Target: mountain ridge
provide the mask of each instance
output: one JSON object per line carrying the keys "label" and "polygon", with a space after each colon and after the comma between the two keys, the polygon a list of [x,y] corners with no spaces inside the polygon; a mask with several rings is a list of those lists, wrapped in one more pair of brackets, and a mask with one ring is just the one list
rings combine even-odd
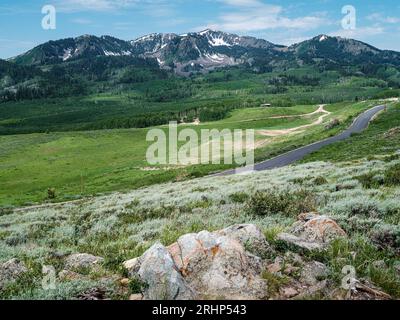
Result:
{"label": "mountain ridge", "polygon": [[389,50],[382,50],[358,40],[330,36],[322,34],[305,41],[288,46],[278,45],[263,39],[247,36],[241,36],[234,34],[207,29],[202,31],[178,35],[174,33],[153,33],[128,41],[105,35],[99,37],[91,35],[85,35],[74,38],[69,38],[46,42],[18,56],[7,60],[24,65],[32,65],[55,64],[82,58],[104,56],[128,56],[155,59],[161,68],[174,71],[182,75],[188,75],[193,72],[207,72],[216,68],[243,64],[263,66],[274,66],[280,63],[292,62],[301,63],[305,61],[311,63],[316,59],[328,59],[340,64],[347,63],[359,63],[370,60],[374,63],[381,61],[400,66],[400,53]]}
{"label": "mountain ridge", "polygon": [[[8,61],[0,60],[0,101],[15,101],[48,97],[73,96],[86,94],[91,92],[125,90],[133,84],[156,80],[175,79],[175,75],[186,78],[198,75],[204,75],[218,69],[225,73],[239,69],[250,74],[276,74],[274,79],[266,80],[259,92],[270,93],[284,93],[288,84],[311,85],[323,84],[323,77],[329,82],[334,78],[352,81],[351,77],[371,78],[364,81],[366,87],[372,84],[397,89],[400,85],[400,52],[382,50],[360,41],[321,34],[308,40],[289,46],[278,45],[266,40],[209,30],[178,35],[171,33],[156,33],[144,36],[128,41],[109,36],[82,35],[78,37],[46,42]],[[304,74],[299,70],[309,66],[315,74]],[[161,93],[155,99],[168,99],[167,94]],[[188,94],[185,90],[179,90],[178,96],[184,96]],[[228,79],[231,75],[225,75]]]}

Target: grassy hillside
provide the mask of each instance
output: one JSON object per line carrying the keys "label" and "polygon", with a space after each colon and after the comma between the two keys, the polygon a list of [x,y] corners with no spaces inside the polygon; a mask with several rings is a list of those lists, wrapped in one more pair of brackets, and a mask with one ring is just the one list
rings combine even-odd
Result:
{"label": "grassy hillside", "polygon": [[362,158],[366,158],[373,159],[377,156],[390,153],[395,153],[400,151],[400,104],[388,108],[388,111],[380,115],[370,126],[363,134],[353,135],[350,139],[327,147],[307,157],[302,161],[306,162],[319,160],[326,161],[343,161],[354,160]]}
{"label": "grassy hillside", "polygon": [[[140,255],[155,242],[159,241],[168,246],[186,233],[218,230],[234,224],[253,223],[261,228],[274,250],[274,256],[270,257],[271,264],[277,256],[285,256],[287,248],[280,245],[275,236],[290,227],[303,207],[321,212],[336,220],[347,233],[347,238],[335,240],[324,252],[301,253],[306,261],[319,260],[329,268],[328,280],[335,288],[339,288],[343,277],[342,268],[347,265],[355,266],[358,279],[366,279],[395,298],[400,298],[400,279],[397,272],[400,235],[400,204],[398,200],[400,189],[399,180],[388,179],[395,173],[399,178],[399,160],[387,162],[379,160],[347,164],[311,163],[245,176],[202,178],[186,182],[172,183],[145,188],[124,194],[120,193],[79,202],[74,204],[50,206],[24,210],[4,210],[0,216],[0,262],[16,257],[28,266],[30,271],[20,280],[5,287],[0,293],[2,299],[20,298],[31,299],[71,299],[91,288],[107,288],[107,297],[115,299],[126,299],[135,287],[125,291],[116,279],[123,277],[122,262]],[[106,258],[101,269],[79,271],[82,277],[57,281],[57,290],[43,290],[41,284],[42,276],[41,265],[53,265],[59,273],[63,267],[62,256],[76,252],[85,252]],[[364,186],[361,176],[371,174],[377,177],[383,177],[382,183],[371,187]],[[273,276],[269,278],[276,291],[284,284],[285,276]],[[270,209],[267,213],[251,209],[264,204]],[[300,198],[295,194],[303,194]]]}
{"label": "grassy hillside", "polygon": [[[56,201],[72,200],[85,196],[106,192],[128,190],[156,183],[180,180],[203,175],[231,167],[222,165],[201,165],[186,167],[163,167],[149,168],[145,158],[146,150],[151,143],[146,141],[147,129],[128,129],[126,130],[107,130],[80,132],[0,136],[0,181],[0,205],[5,206],[26,204],[48,200],[47,190],[53,187],[56,191]],[[267,118],[279,115],[297,115],[317,110],[316,105],[287,108],[253,109],[234,110],[226,119],[214,122],[204,123],[198,126],[190,125],[180,125],[179,130],[189,127],[195,129],[198,133],[201,129],[278,129],[291,128],[314,122],[321,115],[299,116],[292,118],[275,119]],[[324,124],[311,127],[296,134],[277,137],[262,136],[256,131],[256,140],[261,143],[255,154],[258,161],[337,133],[349,125],[356,114],[374,104],[374,102],[353,104],[340,104],[327,107],[333,113],[325,119],[325,123],[334,118],[340,119],[342,122],[340,126],[327,130]]]}
{"label": "grassy hillside", "polygon": [[[265,236],[270,250],[259,257],[248,256],[266,286],[264,297],[301,297],[305,299],[337,299],[343,293],[368,296],[372,292],[342,292],[343,267],[354,266],[358,280],[369,288],[378,288],[397,300],[400,296],[400,102],[385,98],[400,97],[400,55],[395,52],[379,50],[354,40],[329,37],[317,37],[289,48],[279,47],[272,49],[250,48],[248,37],[243,48],[234,35],[232,47],[212,46],[204,35],[189,34],[168,44],[162,36],[152,35],[131,43],[108,37],[100,38],[89,36],[50,42],[36,48],[12,61],[0,61],[0,299],[78,299],[97,294],[107,299],[128,299],[130,295],[140,293],[146,284],[125,272],[122,262],[139,256],[157,242],[169,247],[183,235],[207,230],[211,232],[238,224],[255,224]],[[365,131],[353,135],[347,140],[325,147],[293,165],[278,169],[241,175],[217,176],[211,174],[233,168],[235,164],[150,165],[145,155],[152,143],[145,140],[149,130],[159,129],[168,134],[168,122],[177,121],[179,133],[186,129],[195,130],[200,144],[190,149],[199,153],[190,156],[199,161],[201,147],[211,147],[211,143],[200,141],[202,130],[251,129],[255,132],[255,161],[259,162],[338,134],[350,126],[361,112],[383,103],[388,107],[376,116]],[[323,238],[329,238],[331,227],[341,235],[331,242],[318,243],[319,250],[299,248],[277,236],[282,232],[295,233],[291,227],[300,228],[300,215],[311,212],[324,215],[316,233],[324,233]],[[217,61],[219,49],[234,55],[236,65],[199,72],[206,64],[206,48]],[[103,258],[97,266],[69,268],[64,259],[72,253],[89,253]],[[45,290],[42,266],[53,266],[57,274],[55,289]],[[211,259],[223,266],[224,247],[219,238]],[[10,261],[22,270],[19,275],[4,263]],[[303,272],[316,278],[305,286]],[[292,295],[294,279],[302,294]],[[138,52],[138,57],[126,55],[133,46]],[[224,146],[212,159],[223,159]],[[158,54],[147,60],[152,45]],[[242,259],[233,258],[244,271]],[[306,269],[320,269],[322,263],[327,272]],[[189,144],[185,141],[178,141],[178,147]],[[197,273],[181,268],[181,273]]]}

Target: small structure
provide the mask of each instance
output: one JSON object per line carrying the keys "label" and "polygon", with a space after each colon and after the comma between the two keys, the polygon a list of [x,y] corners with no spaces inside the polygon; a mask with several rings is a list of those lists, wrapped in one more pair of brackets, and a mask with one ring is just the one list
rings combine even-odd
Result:
{"label": "small structure", "polygon": [[260,107],[267,108],[268,108],[272,106],[270,103],[265,103],[260,105],[262,106]]}

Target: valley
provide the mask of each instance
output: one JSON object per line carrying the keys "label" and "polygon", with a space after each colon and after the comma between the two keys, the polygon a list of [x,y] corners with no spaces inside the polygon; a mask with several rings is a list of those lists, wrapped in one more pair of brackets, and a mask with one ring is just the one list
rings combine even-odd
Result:
{"label": "valley", "polygon": [[[1,171],[0,176],[2,182],[0,202],[1,206],[25,205],[52,200],[47,198],[47,189],[54,188],[57,194],[56,201],[72,200],[105,192],[128,190],[163,182],[184,180],[205,175],[219,170],[230,169],[231,165],[194,165],[186,167],[178,166],[155,166],[151,171],[145,157],[147,148],[152,144],[146,141],[146,135],[149,129],[121,129],[80,132],[52,133],[0,136]],[[355,116],[377,103],[372,101],[354,104],[343,103],[324,106],[328,113],[320,123],[320,113],[313,113],[320,108],[316,106],[299,106],[284,108],[255,108],[234,110],[226,119],[210,122],[204,122],[197,125],[179,125],[178,132],[189,127],[199,132],[203,129],[255,129],[255,143],[257,147],[254,154],[258,162],[306,144],[334,135],[347,127]],[[324,127],[333,119],[339,120],[339,125],[328,130]]]}
{"label": "valley", "polygon": [[[20,55],[0,61],[0,299],[101,300],[247,299],[256,300],[359,300],[400,298],[400,102],[400,52],[375,48],[365,42],[322,34],[287,47],[266,40],[207,29],[186,34],[154,33],[132,40],[122,40],[114,37],[86,35],[43,43]],[[199,149],[212,145],[199,139],[203,130],[216,130],[227,135],[236,130],[254,130],[254,155],[257,171],[250,174],[228,174],[240,166],[233,164],[201,164]],[[150,164],[146,156],[152,142],[146,138],[153,129],[168,136],[171,122],[176,123],[176,136],[187,130],[199,140],[189,148],[192,163],[184,164]],[[45,272],[54,275],[55,287],[49,290],[42,282]],[[353,288],[343,285],[344,272],[351,267]],[[211,160],[222,160],[225,145],[218,154],[212,154]],[[187,141],[176,139],[167,143],[187,146]]]}

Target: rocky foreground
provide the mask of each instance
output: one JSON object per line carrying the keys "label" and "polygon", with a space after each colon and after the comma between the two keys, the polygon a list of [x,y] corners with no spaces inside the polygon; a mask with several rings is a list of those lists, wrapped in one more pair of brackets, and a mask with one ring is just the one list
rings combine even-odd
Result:
{"label": "rocky foreground", "polygon": [[116,193],[63,204],[46,204],[41,206],[24,208],[6,208],[0,210],[0,299],[49,299],[66,300],[73,299],[96,300],[190,299],[398,299],[400,295],[400,155],[390,155],[375,160],[341,164],[311,163],[244,176],[213,177],[153,186],[126,193]]}
{"label": "rocky foreground", "polygon": [[[340,288],[336,287],[329,279],[330,275],[329,269],[325,264],[312,260],[312,253],[317,254],[324,251],[329,243],[338,238],[347,237],[346,233],[333,219],[313,213],[299,215],[298,221],[292,226],[291,233],[281,233],[276,237],[280,240],[274,245],[285,246],[287,249],[284,255],[279,255],[273,246],[268,243],[263,233],[257,226],[250,224],[235,225],[225,229],[214,232],[203,231],[199,233],[187,234],[179,238],[177,242],[167,247],[157,242],[141,256],[124,262],[123,266],[127,273],[128,278],[120,278],[116,275],[110,277],[120,283],[122,288],[133,284],[137,292],[130,295],[129,300],[197,300],[201,299],[246,300],[289,299],[391,299],[391,296],[362,279],[347,277]],[[77,270],[88,270],[101,273],[103,258],[84,253],[75,253],[63,258],[64,269],[57,274],[59,281],[85,279],[85,275]],[[29,270],[26,265],[15,258],[0,265],[0,290],[5,285],[16,280]],[[87,300],[105,300],[106,289],[97,286],[75,298]]]}
{"label": "rocky foreground", "polygon": [[[297,252],[323,250],[329,242],[339,237],[346,237],[346,233],[332,220],[327,217],[311,213],[301,215],[298,222],[292,227],[293,234],[284,233],[277,235],[283,244],[294,251],[288,250],[284,256],[277,256],[274,248],[269,245],[261,230],[252,224],[237,225],[212,233],[205,231],[195,234],[184,235],[173,245],[166,247],[158,243],[153,246],[140,257],[125,262],[124,266],[128,271],[131,278],[138,279],[147,285],[142,295],[133,295],[131,299],[172,300],[212,299],[245,299],[249,300],[272,299],[303,299],[315,297],[342,299],[391,299],[389,295],[355,278],[349,280],[349,287],[342,290],[332,287],[329,281],[329,269],[322,263],[308,259]],[[272,293],[271,288],[279,278],[283,283],[278,292]]]}

